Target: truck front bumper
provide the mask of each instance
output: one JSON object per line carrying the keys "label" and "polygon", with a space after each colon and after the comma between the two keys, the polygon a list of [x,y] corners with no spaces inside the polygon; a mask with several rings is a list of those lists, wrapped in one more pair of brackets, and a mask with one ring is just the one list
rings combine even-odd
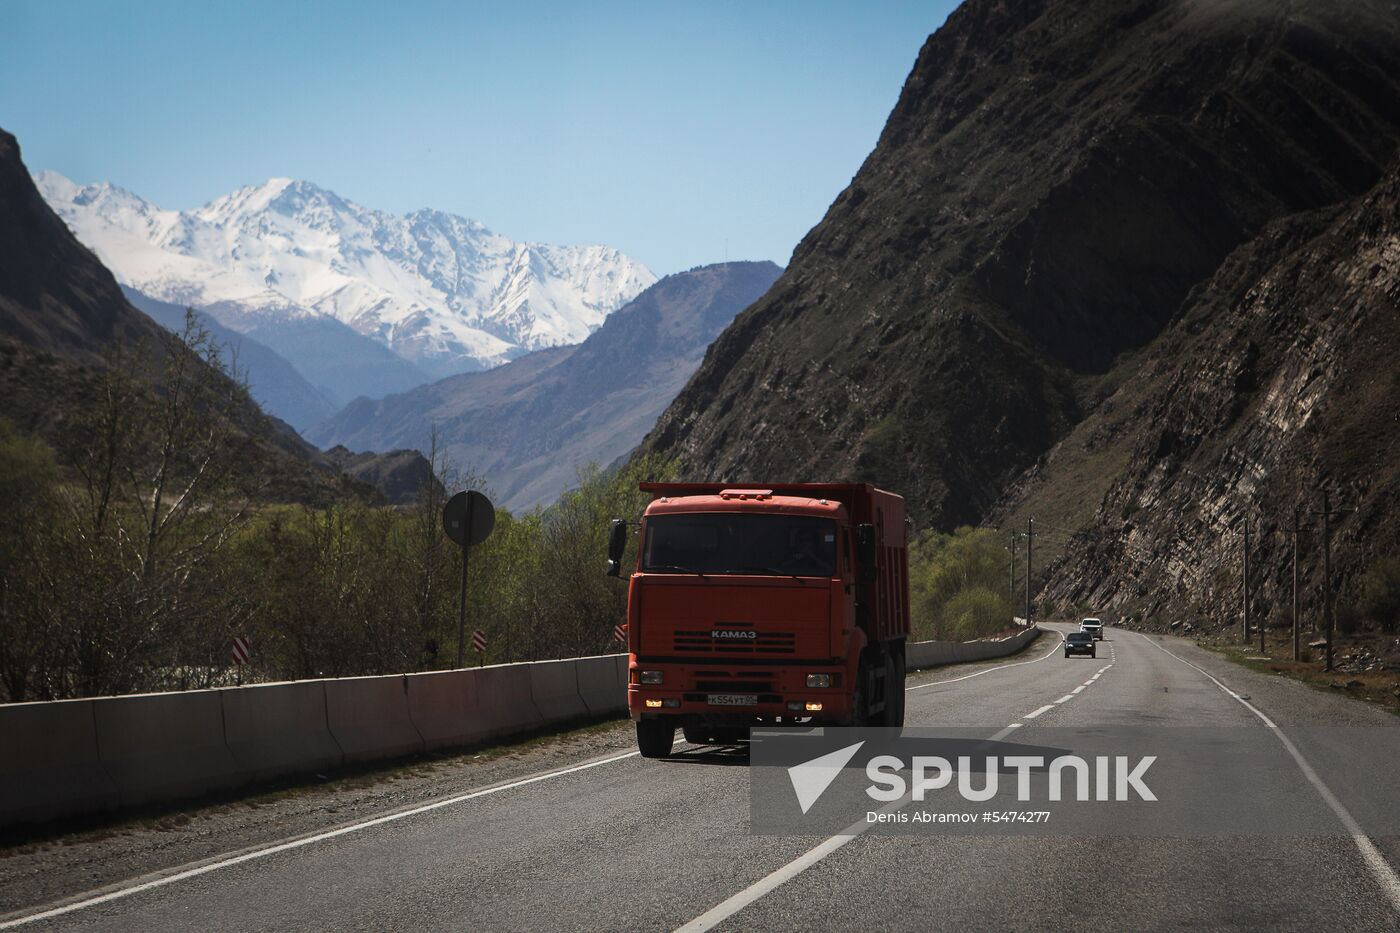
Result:
{"label": "truck front bumper", "polygon": [[[693,721],[722,722],[744,722],[782,718],[809,718],[825,721],[841,721],[849,716],[851,705],[847,675],[844,669],[827,665],[796,666],[768,673],[763,677],[734,674],[732,684],[716,678],[715,672],[686,666],[639,664],[647,670],[661,670],[664,682],[659,685],[638,684],[636,667],[630,673],[628,691],[629,712],[632,718],[684,717]],[[809,688],[806,683],[807,674],[827,674],[835,687]]]}

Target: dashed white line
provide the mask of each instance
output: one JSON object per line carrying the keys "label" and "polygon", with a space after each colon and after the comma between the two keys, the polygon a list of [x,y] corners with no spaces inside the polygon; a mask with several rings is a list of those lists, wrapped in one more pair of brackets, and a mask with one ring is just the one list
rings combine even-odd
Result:
{"label": "dashed white line", "polygon": [[1155,647],[1205,676],[1224,692],[1242,704],[1264,723],[1284,746],[1307,779],[1338,818],[1352,838],[1369,870],[1395,909],[1400,912],[1400,876],[1365,833],[1360,825],[1330,789],[1283,731],[1266,715],[1247,700],[1208,672],[1183,658],[1144,635],[1138,634]]}
{"label": "dashed white line", "polygon": [[[711,929],[736,914],[858,837],[875,824],[863,819],[846,827],[843,832],[828,838],[812,849],[739,892],[677,929],[674,933],[700,933]],[[1012,724],[983,741],[994,742],[1003,738],[1020,724]],[[907,796],[884,806],[883,811],[899,810],[912,799]]]}
{"label": "dashed white line", "polygon": [[1032,719],[1037,718],[1043,714],[1053,709],[1053,704],[1045,705],[1034,711],[1026,714],[1023,718],[1028,719]]}
{"label": "dashed white line", "polygon": [[1079,694],[1084,690],[1087,685],[1081,685],[1072,689],[1071,694]]}
{"label": "dashed white line", "polygon": [[1054,704],[1061,704],[1071,700],[1074,698],[1074,694],[1072,693],[1064,696],[1054,701]]}

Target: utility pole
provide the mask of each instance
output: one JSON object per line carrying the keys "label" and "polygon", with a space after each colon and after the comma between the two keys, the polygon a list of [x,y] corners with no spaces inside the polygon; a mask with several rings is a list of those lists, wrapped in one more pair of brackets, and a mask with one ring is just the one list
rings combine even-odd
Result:
{"label": "utility pole", "polygon": [[1010,538],[1010,549],[1009,597],[1014,600],[1016,587],[1015,582],[1016,554],[1016,533],[1012,532]]}
{"label": "utility pole", "polygon": [[1325,671],[1331,672],[1333,668],[1334,634],[1334,619],[1333,614],[1330,551],[1330,505],[1328,492],[1325,487],[1323,491],[1322,520],[1323,524],[1322,539],[1324,562],[1324,610],[1326,634],[1325,659]]}
{"label": "utility pole", "polygon": [[1033,518],[1028,518],[1027,534],[1025,596],[1025,616],[1028,628],[1032,621],[1031,582],[1033,538]]}
{"label": "utility pole", "polygon": [[1242,596],[1243,606],[1243,629],[1242,634],[1244,643],[1248,645],[1250,633],[1249,575],[1249,519],[1246,513],[1244,524],[1243,551]]}
{"label": "utility pole", "polygon": [[1296,662],[1301,661],[1298,586],[1299,579],[1298,566],[1299,526],[1299,508],[1295,505],[1293,511],[1292,534],[1292,659]]}
{"label": "utility pole", "polygon": [[1331,509],[1329,491],[1324,487],[1322,491],[1322,512],[1313,514],[1320,514],[1322,521],[1322,541],[1324,568],[1323,590],[1324,602],[1325,650],[1325,671],[1333,671],[1334,651],[1335,619],[1333,599],[1330,551],[1330,527],[1332,513],[1346,514],[1354,509]]}

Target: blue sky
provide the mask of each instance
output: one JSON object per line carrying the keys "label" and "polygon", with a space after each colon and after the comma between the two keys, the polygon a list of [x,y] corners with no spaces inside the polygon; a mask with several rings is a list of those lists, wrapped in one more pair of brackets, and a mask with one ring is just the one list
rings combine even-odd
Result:
{"label": "blue sky", "polygon": [[17,135],[30,169],[52,168],[80,182],[110,180],[168,208],[190,208],[237,187],[280,175],[308,179],[367,206],[399,212],[428,206],[470,216],[513,238],[560,243],[605,243],[619,247],[663,274],[725,258],[763,258],[783,263],[871,150],[921,45],[956,4],[948,0],[913,2],[490,3],[348,2],[74,2],[70,0],[0,0],[0,125]]}

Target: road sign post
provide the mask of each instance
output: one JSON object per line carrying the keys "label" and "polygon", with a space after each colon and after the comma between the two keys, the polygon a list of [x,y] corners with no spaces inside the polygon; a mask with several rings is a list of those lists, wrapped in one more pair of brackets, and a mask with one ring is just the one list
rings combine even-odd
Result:
{"label": "road sign post", "polygon": [[494,526],[494,506],[483,493],[472,490],[457,493],[448,500],[443,509],[443,525],[445,534],[462,549],[462,557],[459,594],[459,617],[456,665],[459,669],[465,664],[467,574],[470,548],[485,541]]}
{"label": "road sign post", "polygon": [[474,630],[472,637],[472,647],[479,654],[478,663],[479,668],[484,666],[484,655],[487,645],[487,640],[485,632],[481,630]]}

